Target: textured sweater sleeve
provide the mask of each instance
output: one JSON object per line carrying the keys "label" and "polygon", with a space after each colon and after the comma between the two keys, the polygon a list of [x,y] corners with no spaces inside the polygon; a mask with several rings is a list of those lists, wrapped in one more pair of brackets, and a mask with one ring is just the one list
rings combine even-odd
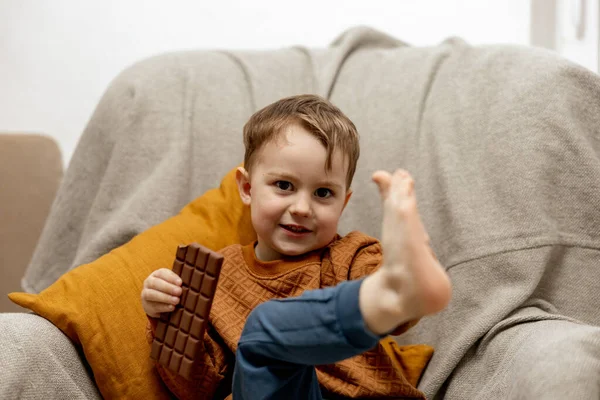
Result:
{"label": "textured sweater sleeve", "polygon": [[[155,363],[156,368],[163,381],[170,391],[180,400],[193,399],[222,399],[230,394],[231,388],[227,384],[231,378],[233,359],[233,354],[224,346],[220,345],[218,339],[213,338],[212,331],[209,329],[205,334],[203,344],[203,350],[197,356],[198,361],[194,368],[191,380],[187,380],[162,365]],[[158,320],[154,318],[148,318],[146,333],[147,342],[151,345],[154,338],[154,334]]]}

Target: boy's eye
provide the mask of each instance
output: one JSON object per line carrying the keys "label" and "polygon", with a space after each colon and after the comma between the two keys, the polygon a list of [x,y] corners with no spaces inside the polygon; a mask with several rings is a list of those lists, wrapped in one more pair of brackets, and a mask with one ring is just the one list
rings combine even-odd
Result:
{"label": "boy's eye", "polygon": [[276,180],[275,185],[278,189],[285,191],[288,191],[292,189],[292,185],[290,182],[286,181],[277,181]]}
{"label": "boy's eye", "polygon": [[320,188],[315,191],[315,195],[320,198],[327,198],[332,196],[333,194],[331,190],[326,188]]}

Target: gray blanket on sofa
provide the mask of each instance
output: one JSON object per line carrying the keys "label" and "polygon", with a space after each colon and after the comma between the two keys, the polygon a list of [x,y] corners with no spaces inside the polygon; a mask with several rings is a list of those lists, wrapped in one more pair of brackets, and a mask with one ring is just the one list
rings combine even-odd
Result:
{"label": "gray blanket on sofa", "polygon": [[598,268],[600,264],[600,78],[545,51],[507,46],[472,47],[459,40],[449,40],[435,47],[416,48],[364,27],[348,31],[326,50],[294,48],[268,52],[188,52],[160,56],[135,65],[119,76],[111,85],[89,123],[74,154],[34,256],[23,280],[24,290],[38,292],[56,280],[65,271],[92,260],[175,213],[190,200],[218,184],[223,174],[242,160],[241,126],[253,111],[283,96],[308,92],[326,96],[351,117],[361,133],[362,152],[353,186],[355,192],[341,225],[341,234],[355,228],[378,237],[380,222],[379,197],[369,178],[375,169],[404,167],[414,174],[420,209],[437,255],[449,271],[455,289],[449,309],[425,320],[397,340],[430,344],[437,350],[418,387],[432,398],[582,398],[598,392],[600,361],[600,320]]}

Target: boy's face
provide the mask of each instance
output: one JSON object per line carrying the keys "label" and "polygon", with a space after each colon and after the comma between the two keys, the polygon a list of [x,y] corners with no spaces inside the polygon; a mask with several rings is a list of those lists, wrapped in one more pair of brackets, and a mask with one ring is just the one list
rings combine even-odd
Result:
{"label": "boy's face", "polygon": [[244,168],[238,169],[237,180],[242,200],[246,205],[250,205],[252,222],[258,238],[258,243],[255,250],[257,258],[263,261],[279,260],[283,255],[292,256],[299,255],[324,247],[331,242],[337,232],[338,221],[351,193],[346,187],[347,165],[342,154],[337,149],[332,156],[332,170],[326,171],[326,149],[318,140],[299,125],[289,125],[281,137],[264,145],[258,152],[250,177]]}

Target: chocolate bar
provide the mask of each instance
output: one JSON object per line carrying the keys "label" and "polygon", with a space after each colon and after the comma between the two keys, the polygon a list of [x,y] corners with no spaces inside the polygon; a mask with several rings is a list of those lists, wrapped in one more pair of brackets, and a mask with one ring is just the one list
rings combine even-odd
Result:
{"label": "chocolate bar", "polygon": [[150,356],[159,363],[187,379],[190,379],[196,357],[203,345],[203,336],[208,324],[209,315],[223,261],[222,255],[198,244],[194,243],[188,246],[178,246],[172,270],[182,278],[182,290],[181,301],[172,312],[161,314],[156,328]]}

